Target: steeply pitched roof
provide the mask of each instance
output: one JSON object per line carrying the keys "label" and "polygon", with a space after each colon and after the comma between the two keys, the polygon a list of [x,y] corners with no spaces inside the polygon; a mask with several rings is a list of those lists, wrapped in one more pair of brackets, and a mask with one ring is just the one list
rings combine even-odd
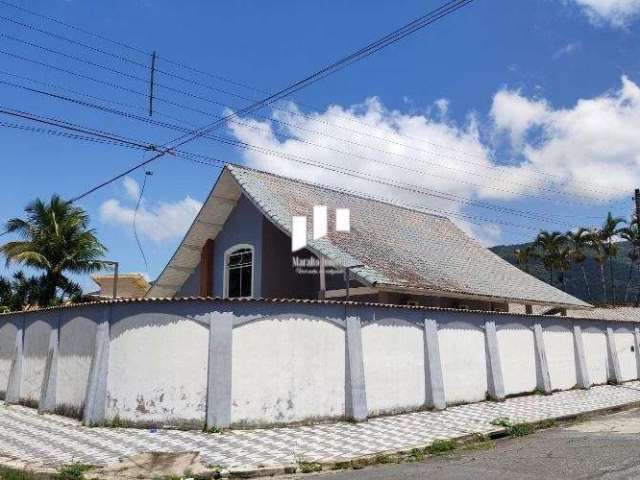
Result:
{"label": "steeply pitched roof", "polygon": [[[480,245],[446,218],[415,209],[251,169],[227,165],[222,175],[225,184],[232,178],[239,186],[241,191],[277,226],[290,235],[292,216],[311,216],[314,204],[328,206],[330,228],[327,237],[309,241],[309,249],[342,266],[365,265],[351,269],[353,273],[367,284],[381,288],[500,301],[535,303],[583,308],[589,305],[521,271]],[[335,208],[346,208],[350,210],[351,232],[334,232]],[[206,216],[215,203],[211,196],[197,217]],[[149,295],[166,296],[172,292],[154,287]],[[191,244],[190,236],[196,238],[191,229],[182,245]],[[163,285],[163,273],[156,284]],[[308,220],[307,224],[310,230],[312,222]]]}

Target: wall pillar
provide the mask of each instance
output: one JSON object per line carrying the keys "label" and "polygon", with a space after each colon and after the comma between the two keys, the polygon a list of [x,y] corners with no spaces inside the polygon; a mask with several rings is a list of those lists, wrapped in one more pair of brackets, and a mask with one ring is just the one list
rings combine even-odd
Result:
{"label": "wall pillar", "polygon": [[84,405],[83,420],[83,424],[90,426],[99,424],[104,422],[106,413],[107,384],[108,377],[110,340],[110,326],[112,306],[108,305],[103,307],[102,316],[96,328],[94,352],[89,373]]}
{"label": "wall pillar", "polygon": [[617,351],[616,346],[614,333],[612,327],[607,327],[606,332],[607,341],[608,363],[608,380],[613,383],[622,383],[622,378],[620,365]]}
{"label": "wall pillar", "polygon": [[8,404],[15,404],[19,402],[20,398],[23,373],[24,353],[25,314],[21,314],[18,320],[17,329],[13,352],[13,355],[8,378],[8,383],[5,396],[5,402]]}
{"label": "wall pillar", "polygon": [[543,336],[543,331],[541,323],[538,322],[534,324],[534,341],[536,360],[536,366],[537,388],[545,394],[550,394],[552,390],[551,385],[548,365]]}
{"label": "wall pillar", "polygon": [[487,320],[485,323],[485,344],[487,356],[487,364],[489,376],[488,388],[488,392],[491,399],[499,401],[504,400],[505,396],[504,384],[501,363],[497,338],[497,332],[494,320]]}
{"label": "wall pillar", "polygon": [[634,329],[634,345],[636,364],[636,378],[640,380],[640,327],[636,326]]}
{"label": "wall pillar", "polygon": [[591,384],[590,376],[588,371],[581,328],[579,325],[574,324],[573,328],[574,346],[576,365],[577,381],[580,388],[586,389],[590,388]]}
{"label": "wall pillar", "polygon": [[368,416],[368,411],[366,399],[361,328],[361,321],[359,317],[346,317],[346,399],[345,412],[348,419],[355,421],[365,421]]}
{"label": "wall pillar", "polygon": [[59,333],[61,312],[58,311],[56,320],[51,327],[48,351],[42,383],[38,408],[38,413],[50,412],[55,410],[56,404],[57,382],[57,373],[59,342]]}
{"label": "wall pillar", "polygon": [[209,314],[209,346],[207,380],[206,418],[205,422],[206,428],[228,428],[231,423],[232,393],[232,348],[233,314],[214,312]]}
{"label": "wall pillar", "polygon": [[425,378],[426,383],[425,387],[426,397],[426,406],[439,410],[445,409],[446,405],[440,355],[437,322],[433,319],[424,319],[424,326]]}

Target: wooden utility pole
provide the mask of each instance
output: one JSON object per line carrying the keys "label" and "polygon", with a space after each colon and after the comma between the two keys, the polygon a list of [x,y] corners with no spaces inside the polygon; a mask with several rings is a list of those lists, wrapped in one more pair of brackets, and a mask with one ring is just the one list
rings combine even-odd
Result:
{"label": "wooden utility pole", "polygon": [[149,92],[149,116],[152,116],[153,112],[154,87],[155,64],[156,58],[156,53],[157,52],[153,51],[151,59],[150,75]]}

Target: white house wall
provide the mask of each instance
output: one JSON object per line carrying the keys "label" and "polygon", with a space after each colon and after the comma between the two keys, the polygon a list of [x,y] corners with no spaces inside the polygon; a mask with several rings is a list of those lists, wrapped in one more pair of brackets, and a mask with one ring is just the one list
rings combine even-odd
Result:
{"label": "white house wall", "polygon": [[24,357],[22,383],[20,397],[21,400],[30,404],[37,404],[39,400],[41,387],[43,379],[48,348],[51,327],[46,316],[41,314],[27,317],[24,335],[24,348],[23,353]]}
{"label": "white house wall", "polygon": [[582,330],[582,335],[585,352],[587,367],[591,383],[597,385],[607,383],[609,370],[606,334],[602,326],[590,326]]}
{"label": "white house wall", "polygon": [[577,380],[573,333],[571,329],[571,325],[568,321],[566,326],[555,324],[549,325],[544,331],[543,336],[552,390],[563,390],[570,389],[576,386]]}
{"label": "white house wall", "polygon": [[532,322],[514,323],[501,324],[497,330],[500,359],[503,370],[503,375],[505,394],[509,395],[532,391],[536,389],[537,385],[534,338]]}
{"label": "white house wall", "polygon": [[193,320],[159,312],[148,314],[140,314],[117,321],[111,327],[111,340],[109,356],[109,372],[119,372],[108,376],[106,419],[111,420],[118,419],[142,424],[157,422],[179,423],[184,422],[200,422],[205,413],[208,347],[208,327]]}
{"label": "white house wall", "polygon": [[487,371],[484,330],[476,323],[469,323],[462,321],[450,321],[441,325],[438,334],[440,345],[440,351],[446,403],[476,402],[485,399],[487,394]]}
{"label": "white house wall", "polygon": [[614,330],[615,342],[623,381],[626,381],[634,379],[638,377],[637,367],[635,354],[634,337],[633,329],[621,327]]}
{"label": "white house wall", "polygon": [[362,329],[362,341],[367,404],[369,411],[372,415],[397,411],[404,411],[422,407],[425,403],[424,331],[422,325],[398,319],[385,319],[365,324]]}
{"label": "white house wall", "polygon": [[232,343],[233,358],[231,384],[232,392],[231,423],[240,425],[279,424],[325,418],[340,418],[344,416],[345,402],[345,334],[344,329],[322,318],[308,318],[286,315],[253,321],[233,328]]}
{"label": "white house wall", "polygon": [[[332,419],[362,418],[392,412],[410,411],[442,403],[442,391],[447,405],[484,400],[497,379],[505,395],[528,394],[546,380],[534,339],[534,324],[541,324],[544,353],[552,389],[570,389],[577,385],[575,341],[582,339],[589,382],[605,384],[617,360],[622,381],[638,378],[632,323],[521,315],[349,305],[347,313],[341,304],[254,301],[240,302],[184,300],[117,303],[0,316],[0,394],[6,394],[8,403],[41,403],[49,409],[78,417],[84,410],[86,423],[126,422],[141,425],[180,425],[261,426]],[[606,334],[609,326],[616,355],[610,356]],[[425,338],[426,328],[432,336]]]}
{"label": "white house wall", "polygon": [[15,342],[16,336],[18,329],[16,322],[22,322],[18,315],[16,318],[11,321],[0,321],[0,394],[4,399],[9,379],[9,373],[14,358]]}

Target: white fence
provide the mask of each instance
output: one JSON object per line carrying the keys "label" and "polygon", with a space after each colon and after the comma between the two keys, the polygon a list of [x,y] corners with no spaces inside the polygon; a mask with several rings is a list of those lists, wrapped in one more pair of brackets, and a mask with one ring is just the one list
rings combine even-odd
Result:
{"label": "white fence", "polygon": [[9,403],[22,403],[69,415],[82,416],[86,424],[127,423],[135,425],[254,426],[337,419],[365,420],[369,416],[429,408],[535,392],[541,393],[640,378],[639,326],[630,322],[610,322],[573,318],[363,305],[346,305],[337,303],[248,301],[231,302],[187,299],[170,301],[117,302],[0,316],[0,391]]}

